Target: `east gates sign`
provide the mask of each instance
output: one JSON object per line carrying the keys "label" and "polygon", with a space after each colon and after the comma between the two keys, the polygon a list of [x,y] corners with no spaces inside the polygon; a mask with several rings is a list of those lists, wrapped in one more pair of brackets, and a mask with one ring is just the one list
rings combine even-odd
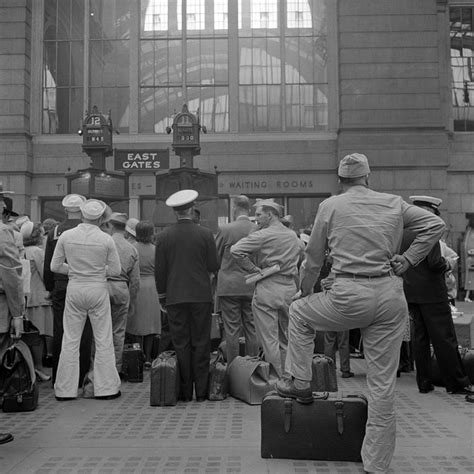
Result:
{"label": "east gates sign", "polygon": [[124,172],[143,171],[157,171],[169,169],[170,158],[169,157],[169,149],[151,149],[133,150],[115,149],[114,160],[115,158],[115,170],[126,171]]}

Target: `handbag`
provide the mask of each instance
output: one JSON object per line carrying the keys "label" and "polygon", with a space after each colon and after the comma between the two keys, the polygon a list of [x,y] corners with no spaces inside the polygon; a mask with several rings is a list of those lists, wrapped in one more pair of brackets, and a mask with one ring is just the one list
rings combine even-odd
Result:
{"label": "handbag", "polygon": [[261,357],[243,356],[237,356],[231,363],[228,368],[230,389],[230,394],[235,398],[237,398],[251,405],[260,405],[264,397],[269,391],[273,390],[276,383],[279,378],[276,371],[270,363],[265,361]]}

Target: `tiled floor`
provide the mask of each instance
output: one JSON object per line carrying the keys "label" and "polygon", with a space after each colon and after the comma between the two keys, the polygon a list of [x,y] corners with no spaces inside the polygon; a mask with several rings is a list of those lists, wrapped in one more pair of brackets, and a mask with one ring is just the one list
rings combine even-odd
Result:
{"label": "tiled floor", "polygon": [[[260,407],[247,405],[230,397],[223,402],[181,403],[174,407],[149,407],[149,380],[146,372],[145,382],[138,384],[123,383],[121,398],[109,401],[82,399],[70,402],[56,402],[48,382],[41,384],[39,409],[29,413],[5,414],[0,411],[0,431],[11,431],[15,436],[14,442],[0,446],[0,473],[239,473],[250,474],[269,473],[273,474],[306,473],[363,473],[362,465],[358,463],[264,459],[260,458]],[[474,404],[466,403],[462,395],[448,395],[443,388],[437,387],[435,391],[425,395],[419,394],[415,382],[414,374],[403,374],[397,381],[396,397],[398,430],[396,451],[391,468],[391,473],[474,473]],[[352,379],[338,379],[339,389],[345,392],[365,392],[365,361],[352,358],[352,366],[357,376]]]}

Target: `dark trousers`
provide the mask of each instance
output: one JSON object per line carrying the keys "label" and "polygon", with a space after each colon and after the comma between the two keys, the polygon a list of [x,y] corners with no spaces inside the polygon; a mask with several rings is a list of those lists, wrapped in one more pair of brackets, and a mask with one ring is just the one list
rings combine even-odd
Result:
{"label": "dark trousers", "polygon": [[454,391],[471,384],[464,372],[458,348],[457,339],[448,301],[439,303],[409,304],[409,310],[413,318],[414,328],[413,348],[416,367],[416,374],[418,387],[423,388],[431,384],[431,363],[430,340],[433,347],[447,391]]}
{"label": "dark trousers", "polygon": [[[56,280],[54,289],[51,294],[54,319],[53,320],[53,344],[52,367],[52,381],[53,387],[55,382],[58,363],[61,350],[63,334],[63,318],[67,286],[67,280]],[[80,369],[79,386],[81,386],[85,375],[89,371],[91,363],[91,347],[93,338],[91,325],[89,319],[87,319],[83,332],[80,345]]]}
{"label": "dark trousers", "polygon": [[212,303],[186,303],[167,305],[168,319],[173,346],[176,352],[179,365],[181,388],[180,398],[190,400],[193,396],[193,381],[195,385],[196,397],[206,397],[208,388],[208,381],[210,358],[210,336]]}

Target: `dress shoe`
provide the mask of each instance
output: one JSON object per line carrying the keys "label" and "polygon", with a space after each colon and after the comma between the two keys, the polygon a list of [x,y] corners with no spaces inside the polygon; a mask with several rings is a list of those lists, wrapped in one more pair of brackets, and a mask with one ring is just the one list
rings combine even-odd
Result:
{"label": "dress shoe", "polygon": [[56,400],[59,401],[67,401],[74,400],[77,398],[75,397],[63,397],[55,396]]}
{"label": "dress shoe", "polygon": [[304,389],[297,389],[294,385],[294,380],[286,378],[283,378],[278,380],[275,387],[278,394],[282,397],[291,398],[296,399],[297,402],[304,404],[311,404],[313,401],[313,397],[312,392],[310,388]]}
{"label": "dress shoe", "polygon": [[110,400],[118,398],[121,396],[121,392],[119,390],[116,394],[101,396],[95,396],[94,398],[98,400]]}
{"label": "dress shoe", "polygon": [[464,387],[451,390],[448,391],[449,394],[459,394],[470,395],[474,396],[474,387],[473,385],[469,385]]}
{"label": "dress shoe", "polygon": [[178,401],[189,402],[191,402],[193,400],[192,396],[190,397],[183,396],[179,396],[178,399]]}
{"label": "dress shoe", "polygon": [[196,398],[197,403],[198,402],[202,402],[206,401],[206,397],[200,397],[202,396]]}
{"label": "dress shoe", "polygon": [[4,444],[13,441],[14,438],[12,434],[10,433],[0,433],[0,444]]}
{"label": "dress shoe", "polygon": [[152,365],[153,364],[149,361],[146,361],[144,364],[144,370],[150,370]]}
{"label": "dress shoe", "polygon": [[429,393],[430,392],[434,390],[434,386],[431,384],[429,385],[427,385],[419,387],[419,392],[423,394]]}
{"label": "dress shoe", "polygon": [[465,400],[470,403],[474,403],[474,395],[466,395]]}
{"label": "dress shoe", "polygon": [[40,382],[49,381],[51,380],[51,376],[45,373],[38,369],[35,369],[36,376],[37,378]]}
{"label": "dress shoe", "polygon": [[342,372],[342,378],[349,378],[354,377],[355,374],[351,371],[346,371],[348,372]]}

